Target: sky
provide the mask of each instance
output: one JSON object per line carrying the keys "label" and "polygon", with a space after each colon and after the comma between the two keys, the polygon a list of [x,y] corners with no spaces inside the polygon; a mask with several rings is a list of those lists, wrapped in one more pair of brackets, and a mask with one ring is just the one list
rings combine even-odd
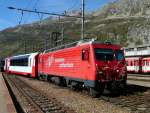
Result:
{"label": "sky", "polygon": [[[1,30],[5,29],[9,27],[13,27],[19,24],[20,21],[22,25],[23,24],[26,24],[31,23],[35,21],[40,20],[40,17],[44,18],[48,17],[47,15],[43,15],[43,16],[37,14],[24,12],[23,15],[23,17],[21,11],[11,10],[6,7],[12,6],[17,8],[21,8],[33,10],[37,9],[38,11],[42,11],[56,13],[61,14],[65,11],[69,11],[77,9],[80,10],[81,6],[81,0],[0,0],[0,30]],[[85,10],[88,11],[94,11],[101,8],[103,6],[109,2],[111,2],[114,0],[85,0]],[[21,19],[22,16],[22,21]]]}

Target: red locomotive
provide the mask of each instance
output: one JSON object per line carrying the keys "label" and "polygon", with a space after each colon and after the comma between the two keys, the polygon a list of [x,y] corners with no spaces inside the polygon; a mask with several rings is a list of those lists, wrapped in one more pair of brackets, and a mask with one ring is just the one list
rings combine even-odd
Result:
{"label": "red locomotive", "polygon": [[[95,97],[100,95],[103,92],[104,88],[113,89],[119,86],[120,85],[124,85],[126,84],[127,74],[125,60],[124,55],[124,51],[120,46],[109,43],[105,43],[105,44],[94,41],[90,41],[86,42],[79,42],[73,46],[71,47],[67,47],[71,45],[67,45],[63,46],[57,48],[46,51],[42,53],[36,54],[35,53],[33,58],[32,56],[32,60],[30,63],[30,59],[29,56],[27,61],[26,67],[31,66],[32,70],[30,67],[30,72],[26,72],[25,67],[24,69],[22,65],[14,65],[19,69],[17,70],[14,66],[12,69],[13,62],[11,63],[12,58],[13,59],[18,59],[22,56],[20,56],[13,57],[6,59],[5,70],[10,73],[22,74],[31,74],[32,77],[43,77],[43,76],[57,83],[57,84],[61,84],[73,87],[74,88],[82,87],[86,87],[90,89],[90,94]],[[24,71],[22,72],[20,73],[20,71]]]}

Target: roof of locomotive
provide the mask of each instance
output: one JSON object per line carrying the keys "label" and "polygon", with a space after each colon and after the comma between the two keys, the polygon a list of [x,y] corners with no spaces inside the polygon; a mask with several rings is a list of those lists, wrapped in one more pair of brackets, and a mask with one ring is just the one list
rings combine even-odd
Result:
{"label": "roof of locomotive", "polygon": [[110,42],[105,42],[95,41],[90,43],[93,45],[97,45],[106,46],[112,46],[121,48],[121,46],[117,44],[113,44]]}

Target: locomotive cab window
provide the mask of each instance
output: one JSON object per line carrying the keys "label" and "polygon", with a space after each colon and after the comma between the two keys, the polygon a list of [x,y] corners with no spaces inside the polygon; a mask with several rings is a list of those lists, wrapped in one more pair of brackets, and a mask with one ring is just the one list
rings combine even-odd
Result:
{"label": "locomotive cab window", "polygon": [[123,50],[116,50],[115,53],[116,58],[119,62],[120,61],[124,59],[124,54]]}
{"label": "locomotive cab window", "polygon": [[96,48],[94,49],[95,53],[95,56],[97,60],[102,61],[110,61],[114,60],[114,53],[112,49],[104,49],[100,48]]}

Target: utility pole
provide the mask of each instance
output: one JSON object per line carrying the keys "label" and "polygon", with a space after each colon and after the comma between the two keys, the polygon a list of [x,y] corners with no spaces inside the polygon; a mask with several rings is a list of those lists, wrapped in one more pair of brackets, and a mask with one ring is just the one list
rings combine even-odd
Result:
{"label": "utility pole", "polygon": [[84,29],[85,25],[84,27],[85,19],[85,3],[84,2],[86,1],[82,0],[82,22],[81,35],[81,40],[85,39],[84,38]]}
{"label": "utility pole", "polygon": [[[40,14],[50,15],[62,17],[69,17],[78,18],[82,19],[82,23],[81,34],[81,40],[85,39],[84,38],[85,26],[85,0],[82,0],[82,16],[72,16],[64,14],[51,13],[47,12],[40,11],[34,10],[24,9],[22,8],[8,7],[8,9],[22,11],[22,13],[25,12],[35,13]],[[62,40],[64,37],[64,33],[63,35],[64,31],[64,25],[62,25]]]}
{"label": "utility pole", "polygon": [[45,47],[45,50],[49,49],[47,48],[48,46],[48,37],[50,36],[46,35],[45,40],[45,45],[44,43]]}
{"label": "utility pole", "polygon": [[61,44],[62,46],[64,39],[64,23],[62,23],[61,36],[62,39]]}
{"label": "utility pole", "polygon": [[61,34],[60,39],[56,40],[59,42],[60,42],[61,46],[63,44],[64,36],[64,22],[61,22],[61,19],[59,15],[59,29],[61,30]]}
{"label": "utility pole", "polygon": [[24,52],[26,55],[27,51],[26,40],[24,40]]}

